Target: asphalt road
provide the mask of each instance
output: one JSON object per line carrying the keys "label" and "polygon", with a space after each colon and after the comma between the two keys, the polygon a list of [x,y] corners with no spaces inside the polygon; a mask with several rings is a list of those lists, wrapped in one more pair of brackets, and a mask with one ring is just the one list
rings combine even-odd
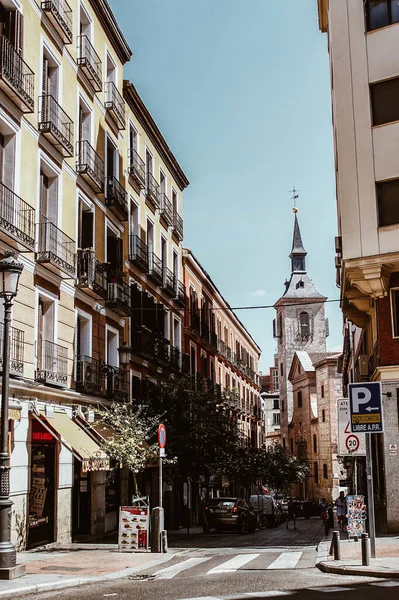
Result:
{"label": "asphalt road", "polygon": [[[119,600],[174,600],[197,599],[212,600],[230,598],[235,600],[284,596],[293,600],[320,600],[326,593],[329,600],[386,600],[387,592],[393,598],[399,597],[399,581],[390,581],[360,577],[356,578],[321,573],[315,566],[317,544],[322,534],[319,520],[297,521],[298,530],[286,530],[285,525],[271,530],[264,530],[251,535],[222,534],[206,536],[196,535],[189,540],[179,537],[173,541],[173,545],[183,550],[179,554],[159,567],[129,578],[72,589],[29,596],[33,600],[55,599],[64,600],[98,600],[104,598]],[[197,542],[196,546],[188,545]]]}

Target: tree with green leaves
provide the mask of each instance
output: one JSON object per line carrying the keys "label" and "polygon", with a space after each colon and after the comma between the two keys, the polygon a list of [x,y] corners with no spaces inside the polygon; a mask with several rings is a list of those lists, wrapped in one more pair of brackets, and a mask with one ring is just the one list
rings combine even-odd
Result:
{"label": "tree with green leaves", "polygon": [[305,460],[290,455],[286,449],[280,444],[274,444],[261,449],[259,474],[263,483],[277,494],[287,495],[291,487],[296,483],[303,481],[309,472],[309,465]]}

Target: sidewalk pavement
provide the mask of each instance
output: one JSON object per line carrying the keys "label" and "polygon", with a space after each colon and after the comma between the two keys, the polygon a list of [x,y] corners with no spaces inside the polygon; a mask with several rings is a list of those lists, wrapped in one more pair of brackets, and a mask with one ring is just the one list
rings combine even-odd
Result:
{"label": "sidewalk pavement", "polygon": [[119,553],[116,544],[68,544],[54,546],[37,550],[18,553],[17,564],[26,564],[26,576],[10,581],[0,580],[0,599],[13,598],[24,595],[79,586],[85,584],[122,578],[141,573],[167,561],[179,554],[180,550],[171,550],[166,554],[144,553]]}
{"label": "sidewalk pavement", "polygon": [[[325,539],[319,544],[316,565],[322,572],[346,575],[357,575],[373,577],[389,578],[399,578],[399,536],[394,535],[392,536],[378,537],[376,540],[376,559],[370,559],[370,566],[363,566],[361,558],[361,541],[356,542],[347,540],[341,540],[341,560],[335,561],[329,553],[330,551],[331,539]],[[330,537],[332,539],[332,531]]]}

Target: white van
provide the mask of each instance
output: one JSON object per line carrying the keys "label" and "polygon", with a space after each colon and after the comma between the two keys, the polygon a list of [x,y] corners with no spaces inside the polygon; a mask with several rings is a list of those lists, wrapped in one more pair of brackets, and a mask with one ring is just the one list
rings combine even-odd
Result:
{"label": "white van", "polygon": [[273,497],[270,495],[261,494],[257,495],[251,495],[249,502],[251,506],[252,506],[257,518],[257,526],[272,527],[278,525],[280,522],[280,512]]}

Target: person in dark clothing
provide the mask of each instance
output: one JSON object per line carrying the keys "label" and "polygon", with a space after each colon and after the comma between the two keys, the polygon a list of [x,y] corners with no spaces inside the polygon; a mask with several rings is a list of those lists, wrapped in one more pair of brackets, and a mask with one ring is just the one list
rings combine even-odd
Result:
{"label": "person in dark clothing", "polygon": [[286,527],[288,530],[288,525],[290,521],[293,521],[294,525],[294,529],[296,529],[297,508],[297,505],[296,498],[293,498],[288,501],[287,516]]}

